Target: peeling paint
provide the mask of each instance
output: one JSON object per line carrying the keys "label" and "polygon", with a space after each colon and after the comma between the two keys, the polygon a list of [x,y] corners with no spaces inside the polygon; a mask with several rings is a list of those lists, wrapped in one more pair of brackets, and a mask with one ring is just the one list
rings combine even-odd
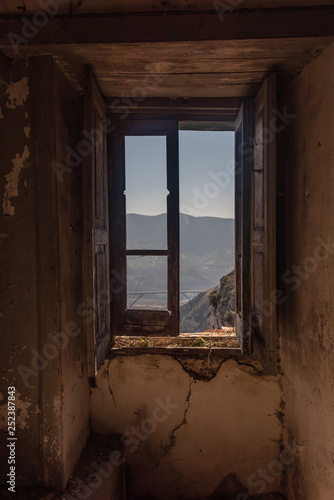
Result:
{"label": "peeling paint", "polygon": [[25,135],[28,140],[30,136],[31,127],[29,125],[23,128],[24,132]]}
{"label": "peeling paint", "polygon": [[16,396],[16,412],[17,414],[16,421],[18,428],[25,429],[26,427],[29,428],[28,424],[27,426],[27,422],[29,419],[29,411],[28,411],[31,405],[32,404],[28,401],[24,401],[20,400],[20,395],[17,391]]}
{"label": "peeling paint", "polygon": [[6,403],[0,406],[0,430],[2,430],[6,429],[7,425],[7,413],[8,415],[7,407],[7,403]]}
{"label": "peeling paint", "polygon": [[[20,399],[21,395],[20,393],[16,392],[15,402],[16,424],[17,428],[21,429],[30,428],[27,424],[29,419],[29,409],[31,404],[28,400],[24,401],[25,400]],[[7,429],[7,422],[8,406],[7,401],[2,405],[0,407],[0,429]],[[0,400],[5,400],[1,393],[2,399]]]}
{"label": "peeling paint", "polygon": [[9,95],[6,103],[6,107],[10,109],[14,109],[18,106],[22,106],[25,102],[29,94],[28,77],[24,77],[21,81],[10,84],[7,88],[6,95]]}
{"label": "peeling paint", "polygon": [[3,115],[1,105],[0,107],[0,119],[3,119],[5,117]]}
{"label": "peeling paint", "polygon": [[11,203],[10,199],[18,196],[18,188],[20,173],[25,163],[29,157],[29,150],[27,144],[24,149],[23,153],[21,158],[18,153],[12,161],[14,167],[10,173],[5,176],[6,181],[4,197],[2,206],[3,208],[3,215],[15,216],[15,208]]}

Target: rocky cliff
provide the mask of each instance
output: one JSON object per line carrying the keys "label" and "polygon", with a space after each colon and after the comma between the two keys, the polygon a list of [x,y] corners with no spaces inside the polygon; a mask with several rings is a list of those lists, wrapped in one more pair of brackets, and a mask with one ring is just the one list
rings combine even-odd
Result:
{"label": "rocky cliff", "polygon": [[222,278],[219,285],[205,292],[199,294],[185,305],[181,307],[180,316],[180,333],[186,333],[204,332],[206,330],[219,329],[223,326],[234,326],[235,304],[235,273],[234,270]]}
{"label": "rocky cliff", "polygon": [[233,270],[222,278],[219,285],[212,290],[209,294],[210,307],[207,314],[206,330],[218,329],[224,326],[230,327],[234,326],[235,318],[235,271]]}

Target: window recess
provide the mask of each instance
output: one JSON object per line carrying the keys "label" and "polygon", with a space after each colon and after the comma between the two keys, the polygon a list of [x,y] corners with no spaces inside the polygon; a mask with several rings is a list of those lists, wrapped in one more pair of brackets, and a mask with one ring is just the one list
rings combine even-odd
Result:
{"label": "window recess", "polygon": [[[108,159],[109,187],[109,217],[110,253],[111,329],[112,335],[163,336],[177,336],[179,326],[179,198],[178,161],[178,122],[185,122],[208,121],[226,122],[228,127],[235,127],[235,158],[236,162],[235,179],[235,210],[236,232],[235,248],[237,337],[243,354],[255,354],[263,365],[267,373],[275,374],[277,369],[277,344],[276,305],[272,298],[276,288],[276,141],[271,125],[275,122],[276,100],[275,75],[270,75],[264,82],[255,98],[244,99],[237,107],[233,100],[223,99],[221,110],[218,103],[210,107],[210,100],[190,102],[185,107],[181,101],[179,110],[168,100],[161,100],[150,107],[150,99],[145,100],[143,110],[139,105],[130,111],[131,120],[118,120],[114,133],[109,134]],[[165,155],[167,195],[166,227],[161,223],[162,235],[166,229],[167,244],[160,239],[136,248],[131,244],[131,232],[127,226],[127,194],[126,177],[126,137],[163,137],[165,141]],[[160,269],[167,269],[161,275],[161,281],[155,290],[147,290],[166,296],[166,301],[157,301],[157,308],[146,309],[145,300],[141,297],[142,303],[136,299],[137,287],[142,278],[131,275],[131,258],[143,258],[149,268],[148,262],[152,259]],[[158,258],[163,258],[165,264],[158,264]]]}

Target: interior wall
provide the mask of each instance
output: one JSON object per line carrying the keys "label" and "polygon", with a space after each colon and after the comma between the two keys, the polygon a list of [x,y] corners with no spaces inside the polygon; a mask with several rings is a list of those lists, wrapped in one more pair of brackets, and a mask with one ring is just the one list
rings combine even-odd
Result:
{"label": "interior wall", "polygon": [[[0,85],[0,181],[1,211],[0,250],[1,341],[0,360],[1,372],[0,387],[0,454],[1,464],[7,464],[8,453],[7,442],[7,399],[9,386],[16,386],[16,436],[20,445],[16,448],[17,464],[17,477],[39,477],[40,471],[39,442],[39,403],[38,372],[31,367],[33,351],[38,345],[36,235],[34,198],[35,194],[34,179],[34,163],[32,155],[31,126],[31,118],[29,110],[30,92],[29,66],[26,61],[17,61],[11,68],[11,75],[8,74],[8,82]],[[0,482],[6,483],[7,467],[2,466]],[[29,460],[27,460],[27,450],[29,450]]]}
{"label": "interior wall", "polygon": [[241,492],[266,493],[279,490],[283,474],[279,462],[281,447],[281,425],[280,418],[281,392],[277,378],[263,375],[258,370],[258,364],[244,360],[226,359],[182,360],[166,355],[136,354],[128,356],[118,356],[105,362],[98,375],[96,388],[92,389],[91,404],[91,423],[93,432],[123,434],[128,483],[127,490],[130,499],[184,499],[207,498],[216,491],[216,495],[209,498],[222,498],[229,493],[239,500],[244,500],[249,497]]}
{"label": "interior wall", "polygon": [[[36,483],[64,487],[86,441],[89,428],[88,412],[89,394],[86,360],[86,340],[82,318],[75,312],[82,300],[82,189],[80,160],[76,169],[69,167],[69,147],[75,151],[82,137],[82,99],[59,69],[51,57],[41,57],[15,63],[11,71],[12,83],[1,88],[1,168],[2,230],[6,236],[1,239],[1,274],[3,298],[3,346],[1,353],[1,366],[5,374],[2,380],[1,425],[5,432],[7,407],[6,385],[15,385],[17,392],[16,408],[18,445],[17,450],[17,484]],[[21,74],[15,77],[14,66],[20,68]],[[1,438],[6,439],[7,435],[4,431]],[[4,445],[0,451],[7,451]]]}
{"label": "interior wall", "polygon": [[333,465],[334,459],[333,447],[334,433],[333,421],[334,413],[333,371],[334,361],[334,208],[334,55],[333,44],[297,77],[281,98],[281,105],[286,107],[288,113],[295,115],[286,129],[278,138],[280,155],[279,172],[285,171],[285,192],[286,202],[285,229],[281,243],[281,254],[285,255],[285,261],[281,263],[280,277],[286,300],[280,308],[280,325],[284,399],[286,404],[285,417],[286,439],[297,442],[301,449],[297,458],[287,469],[287,483],[290,500],[312,500],[316,499],[327,500],[333,499],[334,469]]}
{"label": "interior wall", "polygon": [[[82,245],[83,237],[83,215],[81,153],[80,145],[83,138],[83,111],[82,96],[75,91],[68,80],[56,64],[54,70],[55,94],[54,106],[55,106],[57,178],[59,245],[60,264],[61,332],[71,331],[66,348],[61,350],[62,365],[61,376],[63,404],[62,417],[64,482],[65,485],[76,464],[89,434],[89,390],[87,366],[87,347],[85,330],[82,318],[76,311],[83,301]],[[75,162],[69,163],[70,150],[77,155]],[[64,165],[69,170],[63,171]]]}

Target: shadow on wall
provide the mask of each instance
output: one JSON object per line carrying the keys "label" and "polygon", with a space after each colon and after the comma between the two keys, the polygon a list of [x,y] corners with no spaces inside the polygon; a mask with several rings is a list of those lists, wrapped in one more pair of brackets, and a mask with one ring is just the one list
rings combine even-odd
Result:
{"label": "shadow on wall", "polygon": [[[235,492],[239,487],[240,500],[245,500],[253,495],[279,491],[284,467],[281,438],[281,393],[277,377],[263,375],[259,364],[240,355],[234,359],[210,359],[210,354],[202,360],[150,354],[134,355],[117,355],[105,362],[97,377],[97,384],[91,394],[91,422],[93,433],[122,434],[128,477],[128,498],[133,499],[172,499],[227,498],[222,491],[230,488],[232,497],[236,499]],[[260,478],[264,472],[267,478]]]}

